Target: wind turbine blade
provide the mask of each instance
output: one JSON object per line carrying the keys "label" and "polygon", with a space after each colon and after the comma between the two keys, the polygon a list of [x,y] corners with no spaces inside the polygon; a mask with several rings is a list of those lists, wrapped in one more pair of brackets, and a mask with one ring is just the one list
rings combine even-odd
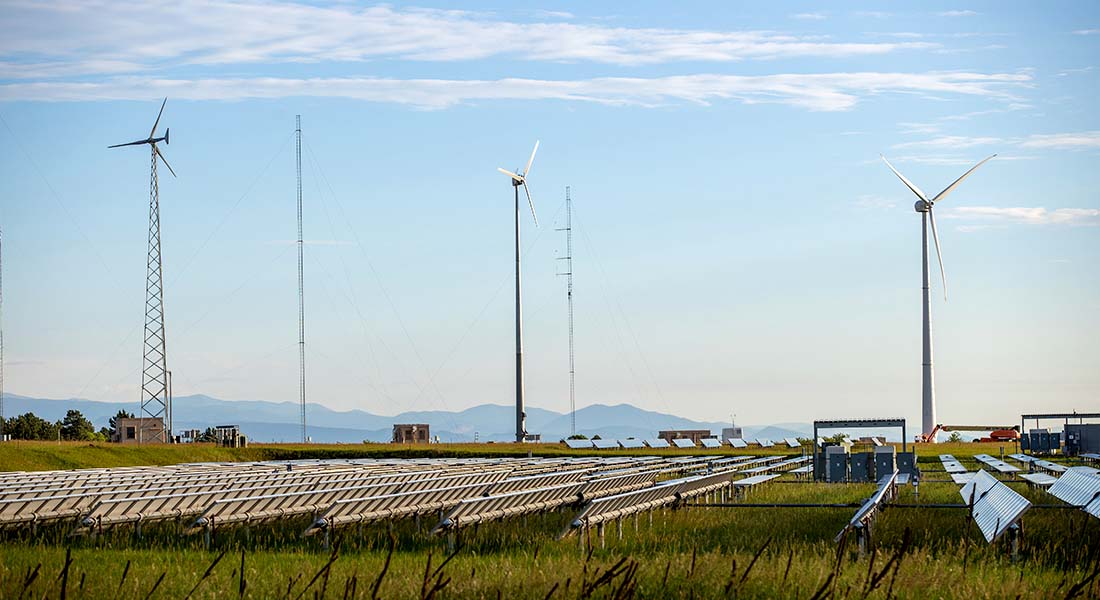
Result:
{"label": "wind turbine blade", "polygon": [[177,177],[174,171],[157,146],[153,143],[153,147],[156,154],[169,170],[173,176],[173,177]]}
{"label": "wind turbine blade", "polygon": [[947,295],[946,278],[938,236],[934,216],[934,211],[931,207],[928,212],[938,261],[940,268],[945,302],[947,299]]}
{"label": "wind turbine blade", "polygon": [[155,137],[154,136],[165,106],[167,98],[165,98],[163,102],[159,112],[158,111],[158,116],[153,126],[149,136],[151,138]]}
{"label": "wind turbine blade", "polygon": [[502,168],[497,168],[498,171],[505,174],[509,176],[513,179],[519,182],[523,182],[524,178],[510,171],[506,170]]}
{"label": "wind turbine blade", "polygon": [[529,206],[531,211],[535,226],[538,227],[538,222],[534,207],[532,198],[526,182],[523,186],[529,202]]}
{"label": "wind turbine blade", "polygon": [[912,191],[923,200],[928,201],[927,196],[920,189],[907,179],[882,155],[880,155],[881,158],[900,180]]}
{"label": "wind turbine blade", "polygon": [[932,200],[933,203],[939,201],[954,189],[959,184],[980,166],[997,155],[994,154],[978,163],[960,177],[954,182],[938,194]]}
{"label": "wind turbine blade", "polygon": [[132,142],[108,146],[108,148],[115,148],[120,147],[138,145],[142,145],[150,142],[147,140],[140,140]]}
{"label": "wind turbine blade", "polygon": [[523,174],[524,178],[528,176],[531,167],[536,153],[539,146],[539,142],[537,139],[528,162],[524,170]]}

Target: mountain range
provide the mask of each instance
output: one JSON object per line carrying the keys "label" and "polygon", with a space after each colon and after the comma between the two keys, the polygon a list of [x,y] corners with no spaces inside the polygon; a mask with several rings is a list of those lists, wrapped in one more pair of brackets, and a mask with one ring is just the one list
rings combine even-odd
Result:
{"label": "mountain range", "polygon": [[[312,441],[322,443],[358,443],[364,441],[390,441],[394,423],[428,423],[434,436],[445,442],[482,441],[509,441],[514,439],[514,406],[483,404],[459,411],[410,411],[391,416],[376,415],[362,410],[338,411],[310,402],[307,406],[307,431]],[[179,431],[228,424],[239,425],[243,434],[258,442],[294,442],[300,439],[300,406],[295,402],[229,401],[202,395],[192,395],[174,398],[174,430]],[[639,408],[629,404],[609,405],[595,404],[576,410],[577,433],[605,438],[654,438],[661,429],[707,429],[718,435],[728,422],[702,422]],[[42,399],[5,393],[5,416],[31,412],[50,421],[61,420],[69,409],[78,410],[98,428],[107,426],[108,420],[121,410],[137,413],[137,404],[74,399]],[[556,441],[570,435],[570,414],[529,407],[527,411],[528,431],[541,434],[544,441]],[[758,438],[810,437],[813,426],[803,423],[783,423],[767,426],[747,426],[742,429],[746,439]]]}

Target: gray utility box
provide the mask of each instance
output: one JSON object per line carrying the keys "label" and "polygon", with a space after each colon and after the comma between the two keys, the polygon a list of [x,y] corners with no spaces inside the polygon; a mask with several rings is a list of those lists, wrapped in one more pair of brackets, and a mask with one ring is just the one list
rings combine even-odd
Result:
{"label": "gray utility box", "polygon": [[1100,424],[1068,424],[1064,425],[1066,453],[1076,455],[1084,453],[1100,453]]}
{"label": "gray utility box", "polygon": [[917,465],[915,452],[901,452],[896,454],[897,467],[900,474],[908,474],[912,476],[920,474]]}
{"label": "gray utility box", "polygon": [[848,478],[848,456],[846,448],[842,446],[834,446],[826,448],[826,481],[832,483],[846,482]]}
{"label": "gray utility box", "polygon": [[866,482],[873,481],[873,476],[872,467],[874,462],[872,453],[853,453],[850,457],[850,471],[849,480],[852,482]]}
{"label": "gray utility box", "polygon": [[896,447],[892,446],[875,447],[874,452],[874,457],[876,478],[880,478],[891,474],[897,469],[896,453]]}

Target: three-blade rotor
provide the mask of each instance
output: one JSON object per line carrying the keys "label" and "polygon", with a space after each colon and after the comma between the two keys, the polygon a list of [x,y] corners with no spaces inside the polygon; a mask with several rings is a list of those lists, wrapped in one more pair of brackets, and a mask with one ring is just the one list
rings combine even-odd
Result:
{"label": "three-blade rotor", "polygon": [[527,183],[527,179],[534,159],[539,146],[539,142],[537,140],[524,170],[520,173],[515,173],[499,167],[498,171],[509,176],[512,180],[513,186],[521,186],[524,188],[535,225],[538,226],[538,222],[533,203],[533,200]]}
{"label": "three-blade rotor", "polygon": [[108,148],[115,148],[129,146],[143,145],[147,144],[151,146],[154,153],[169,170],[175,178],[176,174],[156,144],[163,140],[167,145],[169,142],[169,129],[166,129],[165,136],[159,138],[155,137],[157,128],[165,107],[167,98],[165,98],[149,135],[148,138],[127,143],[108,146]]}
{"label": "three-blade rotor", "polygon": [[928,213],[943,284],[945,301],[947,297],[946,278],[934,215],[933,206],[939,201],[943,199],[950,193],[965,179],[979,167],[998,155],[994,154],[982,160],[957,179],[946,188],[931,199],[919,188],[900,173],[885,157],[880,155],[882,159],[898,178],[920,199],[919,206],[923,203],[923,210],[918,211]]}

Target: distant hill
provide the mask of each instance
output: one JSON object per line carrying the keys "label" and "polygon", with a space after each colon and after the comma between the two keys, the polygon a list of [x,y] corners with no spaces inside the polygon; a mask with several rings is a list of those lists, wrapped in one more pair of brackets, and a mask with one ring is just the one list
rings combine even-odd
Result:
{"label": "distant hill", "polygon": [[[364,440],[389,441],[394,423],[429,423],[433,435],[447,442],[472,441],[476,432],[481,441],[508,441],[514,438],[514,406],[483,404],[460,411],[411,411],[392,416],[376,415],[362,410],[336,411],[319,404],[307,404],[308,432],[313,441],[324,443],[358,443]],[[284,442],[299,441],[299,405],[293,402],[229,401],[202,395],[193,395],[174,398],[174,425],[176,430],[198,429],[225,424],[240,425],[243,432],[253,440],[263,442]],[[701,422],[622,404],[612,406],[596,404],[577,410],[578,432],[591,437],[597,434],[604,438],[654,438],[661,429],[709,429],[717,436],[726,422]],[[121,403],[76,399],[41,399],[5,393],[5,413],[9,416],[30,412],[51,421],[63,418],[67,410],[78,409],[99,428],[120,410],[137,413],[137,403]],[[527,412],[528,431],[542,434],[544,440],[555,441],[570,435],[570,415],[529,406]],[[764,436],[776,439],[793,436],[809,437],[812,428],[805,424],[784,423],[779,425],[743,428],[747,439]]]}

